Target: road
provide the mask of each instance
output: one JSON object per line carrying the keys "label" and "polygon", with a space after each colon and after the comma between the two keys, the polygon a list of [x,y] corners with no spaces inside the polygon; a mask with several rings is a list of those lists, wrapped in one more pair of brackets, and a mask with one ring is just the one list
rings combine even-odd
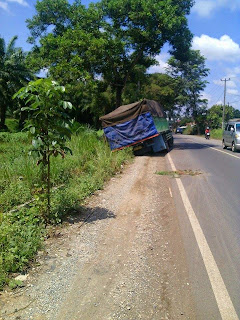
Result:
{"label": "road", "polygon": [[[234,153],[229,150],[223,150],[220,141],[214,140],[209,140],[199,137],[175,135],[174,148],[168,156],[167,165],[169,170],[173,169],[172,165],[179,169],[201,170],[202,174],[193,176],[185,176],[181,178],[183,196],[179,190],[180,186],[176,179],[172,179],[172,189],[184,244],[189,268],[189,274],[196,311],[196,318],[204,320],[209,319],[237,319],[240,315],[240,216],[240,153]],[[189,213],[187,208],[191,206]]]}

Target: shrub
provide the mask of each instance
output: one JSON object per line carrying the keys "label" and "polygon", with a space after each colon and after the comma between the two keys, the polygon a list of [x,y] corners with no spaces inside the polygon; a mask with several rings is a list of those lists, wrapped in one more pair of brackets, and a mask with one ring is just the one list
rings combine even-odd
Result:
{"label": "shrub", "polygon": [[8,273],[15,272],[23,271],[28,263],[34,256],[37,251],[41,246],[44,232],[44,227],[43,222],[35,208],[31,207],[32,208],[24,208],[18,211],[6,214],[2,214],[0,224],[0,288],[8,282]]}
{"label": "shrub", "polygon": [[222,129],[214,129],[210,131],[211,138],[216,139],[222,140],[222,136],[223,132]]}
{"label": "shrub", "polygon": [[191,127],[193,126],[187,126],[187,128],[183,130],[185,131],[182,133],[189,135],[196,135],[197,133],[197,127],[195,126]]}

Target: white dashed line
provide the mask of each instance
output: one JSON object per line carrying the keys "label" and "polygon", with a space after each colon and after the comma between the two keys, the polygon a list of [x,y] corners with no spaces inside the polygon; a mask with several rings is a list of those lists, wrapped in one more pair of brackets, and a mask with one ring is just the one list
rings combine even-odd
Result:
{"label": "white dashed line", "polygon": [[[176,180],[185,209],[194,233],[198,246],[200,250],[207,273],[212,287],[213,291],[221,316],[222,320],[237,320],[239,319],[237,315],[228,292],[221,275],[214,258],[198,220],[196,215],[192,207],[184,187],[180,178]],[[169,153],[168,152],[168,157],[171,167],[172,171],[176,171],[176,168]]]}

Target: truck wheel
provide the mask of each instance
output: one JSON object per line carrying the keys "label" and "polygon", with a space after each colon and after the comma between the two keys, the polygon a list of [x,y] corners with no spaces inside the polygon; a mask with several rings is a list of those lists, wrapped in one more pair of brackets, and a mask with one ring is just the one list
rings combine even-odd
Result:
{"label": "truck wheel", "polygon": [[227,148],[225,144],[224,140],[222,140],[222,147],[223,149],[227,149]]}

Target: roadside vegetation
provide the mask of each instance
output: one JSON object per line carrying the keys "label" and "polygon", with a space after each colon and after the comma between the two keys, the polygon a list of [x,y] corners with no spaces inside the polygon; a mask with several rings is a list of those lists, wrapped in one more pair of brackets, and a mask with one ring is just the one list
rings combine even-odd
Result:
{"label": "roadside vegetation", "polygon": [[[27,133],[0,133],[0,210],[1,214],[0,221],[0,288],[9,281],[8,274],[12,272],[20,272],[24,270],[28,261],[32,259],[38,248],[42,246],[42,240],[45,234],[45,222],[38,209],[38,203],[41,190],[40,168],[36,164],[36,159],[28,155],[31,145]],[[95,191],[102,188],[106,180],[115,173],[121,170],[121,165],[125,162],[131,160],[131,150],[129,149],[118,152],[112,153],[103,138],[98,136],[96,131],[85,126],[76,125],[74,133],[71,140],[68,145],[72,149],[73,155],[67,155],[65,159],[59,158],[54,158],[52,164],[52,200],[51,219],[52,223],[60,223],[66,214],[78,210],[81,202]],[[18,206],[31,200],[35,200],[23,208],[18,208]]]}
{"label": "roadside vegetation", "polygon": [[211,138],[215,139],[222,140],[222,136],[223,132],[222,129],[212,129],[210,135],[211,133]]}

